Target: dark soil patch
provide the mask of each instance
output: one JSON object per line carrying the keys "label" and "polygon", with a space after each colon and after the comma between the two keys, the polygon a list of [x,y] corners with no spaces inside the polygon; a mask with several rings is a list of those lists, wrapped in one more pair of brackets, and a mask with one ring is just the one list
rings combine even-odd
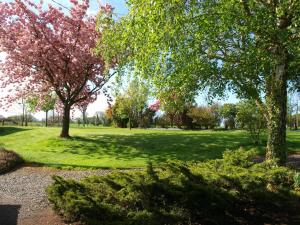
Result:
{"label": "dark soil patch", "polygon": [[[297,170],[300,170],[300,154],[292,154],[288,156],[286,165],[289,167],[293,168]],[[258,163],[262,162],[266,159],[265,158],[264,156],[256,156],[258,157],[254,158],[254,161]]]}
{"label": "dark soil patch", "polygon": [[10,171],[20,166],[24,162],[22,158],[16,153],[12,151],[6,150],[2,148],[0,148],[0,174],[2,174]]}

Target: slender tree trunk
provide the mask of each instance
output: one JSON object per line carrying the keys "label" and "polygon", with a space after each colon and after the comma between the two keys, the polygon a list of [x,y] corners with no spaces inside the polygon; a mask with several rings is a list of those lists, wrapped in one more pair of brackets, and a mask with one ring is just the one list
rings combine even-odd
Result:
{"label": "slender tree trunk", "polygon": [[25,115],[25,125],[27,128],[28,124],[28,115],[26,110]]}
{"label": "slender tree trunk", "polygon": [[82,111],[83,123],[83,127],[85,127],[86,123],[86,109],[83,109]]}
{"label": "slender tree trunk", "polygon": [[[25,121],[25,104],[22,102],[22,107],[24,107],[22,108],[22,121],[21,124],[22,126],[24,126],[24,121]],[[22,100],[23,101],[23,100]]]}
{"label": "slender tree trunk", "polygon": [[280,164],[285,164],[287,156],[286,145],[286,127],[287,105],[287,57],[285,52],[280,52],[282,53],[278,58],[278,63],[273,74],[268,77],[266,84],[266,103],[268,119],[267,123],[268,131],[268,137],[266,153],[266,159],[278,159]]}
{"label": "slender tree trunk", "polygon": [[290,130],[294,129],[293,128],[293,109],[292,96],[290,98]]}
{"label": "slender tree trunk", "polygon": [[295,117],[296,116],[295,120],[296,119],[295,123],[296,127],[295,125],[295,130],[298,130],[299,124],[299,108],[298,99],[297,100],[296,113]]}
{"label": "slender tree trunk", "polygon": [[45,127],[49,126],[48,125],[48,110],[45,111],[46,115],[45,122]]}
{"label": "slender tree trunk", "polygon": [[62,124],[62,128],[61,132],[60,137],[64,138],[68,138],[70,137],[69,133],[70,117],[70,105],[68,104],[64,104],[63,113]]}
{"label": "slender tree trunk", "polygon": [[55,124],[55,110],[53,108],[52,115],[52,126],[56,125]]}
{"label": "slender tree trunk", "polygon": [[57,125],[60,126],[60,113],[58,111],[57,116]]}

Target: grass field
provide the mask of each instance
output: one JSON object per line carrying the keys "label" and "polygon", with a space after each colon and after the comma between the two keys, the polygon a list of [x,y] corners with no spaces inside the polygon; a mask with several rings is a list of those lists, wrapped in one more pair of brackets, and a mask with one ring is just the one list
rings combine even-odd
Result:
{"label": "grass field", "polygon": [[[246,132],[240,131],[191,131],[159,130],[123,129],[111,128],[71,128],[72,139],[68,140],[60,139],[58,136],[61,128],[52,128],[30,127],[26,128],[14,127],[0,127],[0,145],[6,148],[17,152],[28,162],[40,163],[47,166],[60,167],[113,168],[122,168],[143,167],[150,161],[154,163],[164,162],[168,160],[178,160],[187,161],[211,159],[221,157],[223,151],[227,149],[236,149],[242,146],[246,149],[256,148],[259,153],[263,154],[264,149],[264,145],[254,147],[251,143]],[[289,151],[300,152],[300,132],[288,132],[288,145]]]}

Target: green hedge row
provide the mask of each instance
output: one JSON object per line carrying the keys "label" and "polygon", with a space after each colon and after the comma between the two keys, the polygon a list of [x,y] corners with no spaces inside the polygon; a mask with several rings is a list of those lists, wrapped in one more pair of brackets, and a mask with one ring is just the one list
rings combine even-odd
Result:
{"label": "green hedge row", "polygon": [[57,176],[53,177],[54,183],[47,190],[49,199],[57,213],[61,214],[67,221],[74,222],[79,221],[84,224],[99,225],[132,225],[195,224],[257,224],[281,222],[293,219],[291,215],[293,209],[299,205],[299,200],[297,192],[293,191],[294,179],[294,171],[284,167],[278,167],[272,162],[256,164],[252,161],[253,152],[241,150],[225,152],[223,159],[211,160],[206,162],[187,165],[179,162],[171,162],[157,168],[149,165],[146,171],[134,172],[116,172],[104,177],[89,177],[79,182],[72,180],[66,180]]}

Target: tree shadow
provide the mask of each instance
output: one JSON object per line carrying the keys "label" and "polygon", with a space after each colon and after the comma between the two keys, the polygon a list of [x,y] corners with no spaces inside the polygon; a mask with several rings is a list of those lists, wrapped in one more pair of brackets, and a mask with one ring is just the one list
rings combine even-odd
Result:
{"label": "tree shadow", "polygon": [[[247,150],[252,148],[256,149],[259,155],[264,155],[266,143],[266,136],[264,135],[259,145],[254,145],[246,132],[201,132],[197,131],[181,132],[160,132],[140,133],[127,131],[128,133],[119,134],[117,133],[98,133],[74,136],[70,139],[66,140],[55,138],[49,139],[46,146],[42,151],[48,154],[60,156],[67,158],[72,158],[76,159],[73,163],[69,161],[65,164],[61,161],[52,160],[47,163],[48,166],[61,167],[81,167],[81,163],[75,164],[80,160],[92,160],[92,167],[86,163],[82,163],[83,167],[90,168],[105,168],[108,164],[110,159],[117,168],[142,167],[146,165],[146,162],[159,163],[163,163],[170,160],[179,160],[184,162],[203,161],[211,159],[220,158],[225,150],[235,150],[241,147]],[[288,140],[289,151],[295,148],[299,142],[296,138]],[[105,161],[102,167],[100,163]],[[53,165],[48,164],[53,162]]]}
{"label": "tree shadow", "polygon": [[31,129],[15,127],[0,127],[0,136],[4,136],[19,132],[31,130]]}
{"label": "tree shadow", "polygon": [[3,225],[17,225],[19,211],[21,206],[19,205],[0,205],[0,224]]}
{"label": "tree shadow", "polygon": [[205,160],[217,158],[221,158],[223,152],[227,149],[236,149],[242,146],[246,149],[254,147],[246,136],[239,136],[238,140],[236,135],[222,133],[213,135],[202,133],[201,134],[197,133],[180,134],[176,133],[154,133],[146,134],[121,135],[108,134],[81,136],[75,136],[70,140],[66,141],[62,140],[54,143],[56,146],[48,145],[52,148],[43,151],[54,152],[60,154],[65,153],[90,157],[94,159],[101,159],[104,157],[110,157],[117,160],[130,161],[137,159],[141,159],[144,161],[150,161],[155,163],[164,162],[170,160],[193,161]]}

